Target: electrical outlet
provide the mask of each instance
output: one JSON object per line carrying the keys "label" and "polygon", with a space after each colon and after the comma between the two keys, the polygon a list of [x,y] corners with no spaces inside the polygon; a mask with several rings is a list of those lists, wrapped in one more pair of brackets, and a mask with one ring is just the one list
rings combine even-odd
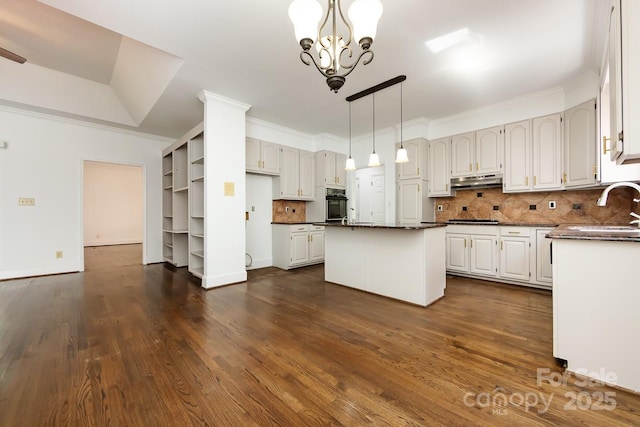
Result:
{"label": "electrical outlet", "polygon": [[548,205],[549,207],[549,209],[556,209],[556,201],[549,201]]}
{"label": "electrical outlet", "polygon": [[287,207],[289,206],[285,207],[285,213],[288,213],[289,211],[289,207]]}
{"label": "electrical outlet", "polygon": [[55,254],[56,259],[60,259],[63,258],[63,251],[56,251]]}
{"label": "electrical outlet", "polygon": [[35,198],[19,198],[18,201],[18,205],[21,206],[35,206]]}
{"label": "electrical outlet", "polygon": [[443,205],[437,205],[437,210],[438,212],[442,212],[443,210]]}

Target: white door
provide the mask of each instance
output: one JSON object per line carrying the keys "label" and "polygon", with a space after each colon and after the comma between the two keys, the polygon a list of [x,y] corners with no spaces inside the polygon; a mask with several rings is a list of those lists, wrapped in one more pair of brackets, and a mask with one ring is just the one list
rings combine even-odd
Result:
{"label": "white door", "polygon": [[503,127],[500,126],[482,130],[476,132],[475,143],[475,172],[479,175],[496,174],[502,172],[503,156],[504,148]]}
{"label": "white door", "polygon": [[384,175],[373,175],[371,183],[371,217],[373,222],[378,223],[385,223],[386,219],[386,211],[385,182]]}
{"label": "white door", "polygon": [[[421,145],[423,140],[413,140],[411,141],[403,142],[403,147],[406,149],[409,160],[408,162],[397,164],[398,170],[398,179],[406,179],[419,178],[422,171],[419,170],[420,162],[422,152]],[[396,143],[396,151],[400,145]]]}
{"label": "white door", "polygon": [[497,269],[495,263],[495,251],[497,239],[491,236],[474,236],[469,236],[470,250],[470,258],[469,269],[470,273],[492,276],[497,276]]}
{"label": "white door", "polygon": [[559,113],[533,119],[532,126],[533,172],[533,189],[561,189],[562,169],[562,148],[561,115]]}
{"label": "white door", "polygon": [[282,147],[281,149],[281,185],[280,183],[281,196],[286,198],[299,199],[299,151],[296,149],[288,147]]}
{"label": "white door", "polygon": [[469,272],[469,252],[467,246],[467,235],[452,234],[446,233],[446,269],[452,271],[465,272]]}
{"label": "white door", "polygon": [[530,238],[502,237],[500,244],[500,276],[504,278],[528,281],[530,277],[529,262],[529,248]]}
{"label": "white door", "polygon": [[291,255],[290,259],[291,261],[291,265],[295,265],[308,262],[309,258],[309,232],[301,232],[299,233],[292,233],[291,236],[291,247],[290,245]]}
{"label": "white door", "polygon": [[300,150],[299,155],[299,161],[300,199],[305,200],[314,200],[314,156],[312,152]]}
{"label": "white door", "polygon": [[530,188],[530,163],[531,141],[530,131],[531,121],[526,119],[525,121],[509,124],[505,126],[505,156],[504,181],[504,191],[528,191]]}
{"label": "white door", "polygon": [[451,139],[451,177],[461,177],[474,175],[473,165],[475,161],[474,156],[475,133],[473,132],[452,136]]}
{"label": "white door", "polygon": [[309,234],[309,262],[322,261],[324,258],[324,230],[320,230],[316,231],[311,231]]}
{"label": "white door", "polygon": [[372,222],[371,196],[372,188],[370,178],[369,176],[362,176],[357,178],[357,195],[356,199],[357,203],[356,208],[358,222]]}
{"label": "white door", "polygon": [[274,174],[279,174],[279,146],[276,144],[263,141],[261,143],[261,168],[263,173]]}
{"label": "white door", "polygon": [[551,231],[549,230],[536,230],[536,249],[537,253],[536,260],[536,281],[544,283],[552,283],[553,275],[552,275],[551,252],[552,239],[544,237]]}
{"label": "white door", "polygon": [[596,107],[595,100],[591,100],[566,111],[564,115],[564,168],[563,183],[565,187],[572,187],[589,186],[595,184],[597,175],[596,164],[596,150],[599,144],[596,138]]}
{"label": "white door", "polygon": [[429,168],[428,174],[429,180],[428,197],[448,196],[451,194],[449,186],[450,184],[450,147],[449,138],[442,138],[429,142],[428,156]]}
{"label": "white door", "polygon": [[421,220],[421,180],[410,180],[408,181],[401,181],[398,188],[399,194],[399,213],[398,217],[400,223],[419,223]]}

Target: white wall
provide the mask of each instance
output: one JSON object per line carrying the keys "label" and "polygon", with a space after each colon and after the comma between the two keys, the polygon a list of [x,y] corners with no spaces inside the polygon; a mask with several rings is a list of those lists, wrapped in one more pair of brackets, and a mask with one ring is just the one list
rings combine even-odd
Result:
{"label": "white wall", "polygon": [[[161,227],[161,177],[161,150],[171,142],[165,139],[126,131],[2,107],[0,111],[0,140],[8,141],[8,147],[0,150],[0,250],[0,279],[84,270],[83,248],[82,169],[84,160],[99,161],[142,166],[144,170],[145,198],[145,226],[143,263],[162,262]],[[35,197],[35,207],[18,207],[18,197]],[[55,251],[63,251],[63,258],[55,259]]]}
{"label": "white wall", "polygon": [[246,211],[249,212],[249,219],[246,223],[246,252],[249,253],[252,259],[252,264],[246,269],[253,269],[267,267],[273,265],[272,254],[272,177],[263,175],[246,174]]}
{"label": "white wall", "polygon": [[84,246],[93,246],[142,243],[143,233],[143,171],[142,167],[99,162],[85,161],[83,170],[84,232]]}

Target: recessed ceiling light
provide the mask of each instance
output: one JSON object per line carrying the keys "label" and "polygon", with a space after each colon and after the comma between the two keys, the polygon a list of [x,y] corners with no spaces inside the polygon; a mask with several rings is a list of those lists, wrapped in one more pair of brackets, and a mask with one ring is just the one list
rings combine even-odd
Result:
{"label": "recessed ceiling light", "polygon": [[459,43],[468,39],[470,34],[470,33],[467,27],[457,30],[436,38],[426,41],[425,43],[430,50],[434,53],[437,53],[441,51],[451,47]]}

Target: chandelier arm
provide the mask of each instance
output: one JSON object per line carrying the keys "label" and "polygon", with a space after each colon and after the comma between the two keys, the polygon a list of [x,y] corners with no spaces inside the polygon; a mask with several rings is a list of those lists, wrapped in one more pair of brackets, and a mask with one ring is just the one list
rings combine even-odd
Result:
{"label": "chandelier arm", "polygon": [[372,61],[374,55],[372,51],[369,50],[362,52],[355,61],[351,65],[347,66],[343,66],[343,68],[350,70],[343,74],[341,75],[344,77],[348,76],[350,73],[354,71],[356,66],[359,62],[362,57],[366,54],[370,54],[371,56],[370,58],[364,61],[363,60],[363,65],[366,65]]}
{"label": "chandelier arm", "polygon": [[[330,77],[323,68],[320,67],[314,58],[310,53],[306,51],[302,51],[300,54],[300,58],[303,63],[308,66],[312,63],[313,63],[320,73],[325,77]],[[304,55],[305,57],[305,55],[309,57],[311,61],[305,60]]]}
{"label": "chandelier arm", "polygon": [[325,46],[325,45],[322,39],[322,33],[326,25],[332,10],[333,6],[333,2],[329,0],[328,5],[328,7],[327,12],[320,26],[319,26],[316,40],[322,47],[327,48],[331,46]]}
{"label": "chandelier arm", "polygon": [[349,34],[347,41],[344,46],[345,47],[349,47],[353,39],[353,29],[350,23],[345,17],[342,10],[341,5],[341,1],[339,0],[335,0],[336,3],[337,1],[337,9],[339,13],[341,19],[345,26],[347,27]]}

